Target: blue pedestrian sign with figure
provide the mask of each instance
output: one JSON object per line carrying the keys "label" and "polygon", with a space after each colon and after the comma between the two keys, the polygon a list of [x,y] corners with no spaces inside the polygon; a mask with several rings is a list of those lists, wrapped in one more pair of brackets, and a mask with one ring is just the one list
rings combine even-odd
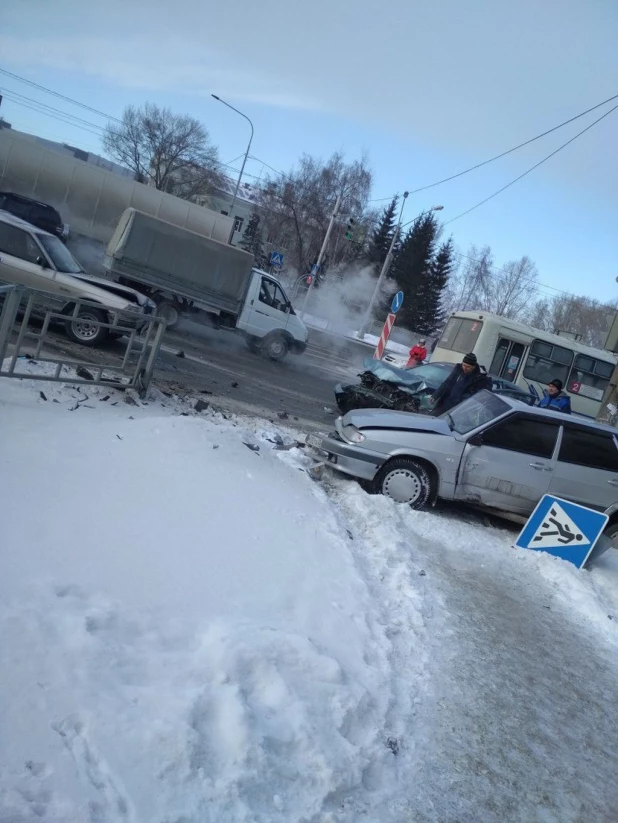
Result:
{"label": "blue pedestrian sign with figure", "polygon": [[393,298],[391,305],[391,313],[397,313],[401,307],[403,302],[404,297],[404,293],[400,290]]}
{"label": "blue pedestrian sign with figure", "polygon": [[284,257],[282,252],[272,251],[270,255],[270,266],[281,268],[283,265]]}
{"label": "blue pedestrian sign with figure", "polygon": [[609,519],[607,515],[592,509],[549,495],[544,495],[528,520],[515,543],[516,547],[547,552],[570,562],[580,569],[585,565],[597,541],[601,535]]}

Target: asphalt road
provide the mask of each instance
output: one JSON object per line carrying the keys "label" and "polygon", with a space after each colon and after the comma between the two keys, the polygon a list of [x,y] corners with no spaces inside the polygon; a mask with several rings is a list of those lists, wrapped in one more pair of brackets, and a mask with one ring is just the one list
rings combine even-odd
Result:
{"label": "asphalt road", "polygon": [[[240,335],[185,321],[181,329],[166,334],[155,371],[154,384],[161,389],[179,394],[202,393],[216,408],[274,419],[281,413],[287,414],[290,422],[305,430],[330,428],[337,413],[333,392],[335,383],[353,380],[359,371],[364,357],[372,355],[368,348],[341,342],[317,332],[311,335],[307,351],[301,356],[290,354],[283,362],[275,362],[251,352]],[[45,347],[46,355],[93,363],[118,362],[124,351],[124,341],[110,341],[98,349],[89,350],[70,341],[61,333],[49,333],[49,341]]]}

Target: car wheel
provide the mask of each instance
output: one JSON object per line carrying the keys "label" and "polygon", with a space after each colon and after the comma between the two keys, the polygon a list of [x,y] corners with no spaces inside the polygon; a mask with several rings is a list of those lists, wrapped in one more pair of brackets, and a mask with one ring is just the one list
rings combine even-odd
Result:
{"label": "car wheel", "polygon": [[73,341],[82,345],[93,347],[100,345],[108,338],[109,334],[108,329],[100,326],[100,323],[105,323],[109,322],[107,314],[101,310],[86,307],[81,309],[78,313],[77,318],[67,320],[65,324],[66,335]]}
{"label": "car wheel", "polygon": [[377,491],[385,496],[389,497],[398,503],[408,504],[414,509],[420,509],[426,506],[431,496],[432,487],[430,475],[425,467],[420,463],[410,458],[396,458],[385,465],[378,473],[374,482]]}
{"label": "car wheel", "polygon": [[157,315],[163,318],[166,324],[166,329],[172,331],[176,329],[180,322],[181,318],[181,313],[179,310],[177,305],[170,301],[163,301],[157,304]]}
{"label": "car wheel", "polygon": [[282,334],[276,334],[266,338],[262,345],[262,349],[269,358],[276,361],[282,360],[287,354],[289,350],[289,345],[287,340]]}

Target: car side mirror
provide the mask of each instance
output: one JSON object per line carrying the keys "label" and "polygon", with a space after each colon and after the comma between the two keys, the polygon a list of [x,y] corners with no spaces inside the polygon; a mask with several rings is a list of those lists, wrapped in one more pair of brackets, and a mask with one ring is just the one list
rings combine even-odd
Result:
{"label": "car side mirror", "polygon": [[41,268],[46,269],[50,266],[49,265],[45,257],[41,256],[38,256],[36,260],[37,265],[41,266]]}
{"label": "car side mirror", "polygon": [[472,437],[468,440],[468,444],[477,447],[482,445],[483,443],[482,435],[478,434]]}

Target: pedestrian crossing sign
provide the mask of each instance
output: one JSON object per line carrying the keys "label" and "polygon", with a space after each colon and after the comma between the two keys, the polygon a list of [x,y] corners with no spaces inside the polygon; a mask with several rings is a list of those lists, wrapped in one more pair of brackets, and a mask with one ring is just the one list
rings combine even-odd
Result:
{"label": "pedestrian crossing sign", "polygon": [[540,501],[524,527],[515,543],[516,547],[546,552],[570,562],[582,569],[607,523],[608,516],[595,510],[546,494]]}

